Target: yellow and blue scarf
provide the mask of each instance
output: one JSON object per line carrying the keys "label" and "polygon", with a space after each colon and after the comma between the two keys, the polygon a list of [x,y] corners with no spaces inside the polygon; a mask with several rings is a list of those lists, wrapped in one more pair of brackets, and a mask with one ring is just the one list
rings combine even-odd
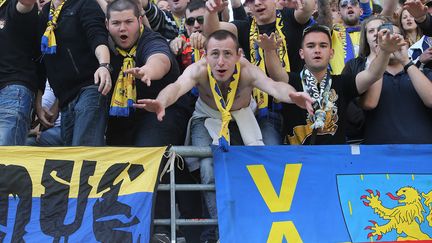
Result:
{"label": "yellow and blue scarf", "polygon": [[49,16],[48,18],[47,27],[42,37],[41,42],[41,52],[44,54],[55,54],[57,45],[54,31],[57,26],[57,21],[59,17],[61,11],[66,1],[66,0],[61,3],[56,9],[54,6],[54,0],[52,0],[50,4]]}
{"label": "yellow and blue scarf", "polygon": [[128,52],[123,50],[119,48],[116,48],[120,55],[124,56],[123,64],[118,76],[114,90],[112,96],[109,114],[111,116],[128,117],[134,109],[133,105],[136,101],[137,94],[136,91],[135,79],[132,74],[126,74],[125,71],[135,67],[135,61],[134,59],[136,54],[137,44]]}
{"label": "yellow and blue scarf", "polygon": [[0,7],[2,7],[6,1],[7,0],[0,0]]}
{"label": "yellow and blue scarf", "polygon": [[[135,59],[137,47],[137,43],[128,51],[126,51],[120,48],[116,47],[116,49],[120,55],[124,57],[122,67],[119,73],[112,95],[109,113],[110,116],[129,117],[132,111],[134,111],[133,104],[136,103],[137,95],[136,88],[135,79],[132,74],[126,74],[125,71],[135,67]],[[142,25],[140,28],[140,36],[137,41],[139,40],[141,36],[144,31],[144,27]]]}
{"label": "yellow and blue scarf", "polygon": [[236,65],[234,72],[231,78],[228,82],[230,82],[226,101],[223,97],[223,95],[212,73],[209,64],[207,67],[210,85],[214,100],[218,109],[221,114],[222,118],[222,124],[221,129],[219,133],[220,138],[219,139],[219,147],[224,151],[228,151],[228,149],[230,138],[229,130],[228,125],[232,118],[230,111],[235,99],[240,77],[240,65],[239,61]]}
{"label": "yellow and blue scarf", "polygon": [[[259,32],[257,24],[254,17],[252,20],[249,37],[250,49],[250,59],[252,63],[259,67],[262,71],[266,73],[266,69],[264,59],[264,55],[263,51],[256,42],[259,36]],[[276,37],[282,39],[282,45],[277,51],[283,68],[288,72],[290,71],[290,65],[285,35],[284,36],[283,30],[284,24],[282,18],[281,12],[277,10],[276,19]],[[253,91],[253,96],[257,102],[258,106],[259,117],[265,117],[268,113],[268,94],[256,88]],[[279,108],[275,107],[276,109],[280,109],[280,103]]]}
{"label": "yellow and blue scarf", "polygon": [[346,28],[343,24],[338,24],[333,27],[332,43],[334,50],[334,55],[330,62],[332,74],[339,75],[342,71],[344,67],[346,62],[356,57],[357,56],[354,46],[358,46],[360,41],[360,26]]}

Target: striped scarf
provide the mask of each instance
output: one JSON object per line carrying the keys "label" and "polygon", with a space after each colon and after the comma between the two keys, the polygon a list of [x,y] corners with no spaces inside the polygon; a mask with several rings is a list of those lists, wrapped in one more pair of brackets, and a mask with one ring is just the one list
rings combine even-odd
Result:
{"label": "striped scarf", "polygon": [[229,82],[229,89],[227,93],[227,97],[226,102],[221,91],[212,73],[209,64],[207,67],[210,85],[214,100],[218,109],[221,114],[222,118],[222,124],[221,129],[219,133],[220,138],[219,139],[219,146],[223,151],[227,151],[229,145],[230,137],[228,125],[232,118],[230,111],[235,99],[235,97],[238,86],[240,75],[240,64],[239,61],[236,65],[234,72],[231,78],[228,82]]}
{"label": "striped scarf", "polygon": [[0,9],[4,4],[5,2],[6,4],[6,0],[0,0]]}
{"label": "striped scarf", "polygon": [[54,31],[57,26],[57,21],[59,17],[61,11],[66,1],[67,0],[64,0],[56,9],[54,6],[54,0],[52,0],[50,4],[50,7],[48,20],[47,27],[42,37],[41,42],[41,52],[44,54],[55,54],[57,45]]}

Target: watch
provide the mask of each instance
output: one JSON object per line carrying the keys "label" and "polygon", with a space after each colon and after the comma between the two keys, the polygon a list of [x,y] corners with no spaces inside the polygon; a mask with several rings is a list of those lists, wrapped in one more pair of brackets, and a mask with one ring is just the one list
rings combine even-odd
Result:
{"label": "watch", "polygon": [[100,62],[99,67],[103,67],[106,68],[111,74],[113,71],[113,69],[110,63],[101,63]]}
{"label": "watch", "polygon": [[408,68],[413,65],[415,64],[410,60],[409,63],[408,63],[403,67],[405,72],[407,72]]}

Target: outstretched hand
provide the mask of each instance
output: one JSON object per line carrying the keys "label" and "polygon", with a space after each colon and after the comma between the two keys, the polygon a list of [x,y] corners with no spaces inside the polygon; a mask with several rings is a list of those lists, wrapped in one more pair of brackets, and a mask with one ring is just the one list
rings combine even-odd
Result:
{"label": "outstretched hand", "polygon": [[294,93],[290,93],[289,96],[292,102],[301,108],[306,109],[310,115],[313,115],[314,113],[314,108],[313,110],[312,104],[314,101],[310,96],[308,93],[304,92],[292,92]]}
{"label": "outstretched hand", "polygon": [[406,9],[416,20],[420,20],[419,19],[426,16],[427,13],[428,15],[428,7],[424,5],[424,2],[426,1],[418,0],[408,0],[404,3],[403,8],[404,9]]}
{"label": "outstretched hand", "polygon": [[130,74],[136,78],[141,80],[143,82],[148,86],[152,85],[151,84],[150,74],[152,72],[148,70],[147,71],[146,66],[144,66],[142,67],[137,67],[126,70],[125,73]]}
{"label": "outstretched hand", "polygon": [[378,42],[380,49],[389,53],[392,53],[398,50],[403,46],[407,44],[402,35],[398,34],[391,34],[389,30],[387,29],[383,29],[378,32]]}
{"label": "outstretched hand", "polygon": [[134,105],[133,103],[133,107],[147,110],[147,111],[156,113],[158,121],[162,121],[164,116],[165,116],[165,108],[161,103],[160,101],[153,99],[139,99]]}
{"label": "outstretched hand", "polygon": [[277,50],[277,48],[281,45],[282,41],[282,39],[276,37],[275,33],[274,32],[269,36],[266,34],[260,34],[257,40],[254,40],[257,42],[258,46],[264,50]]}
{"label": "outstretched hand", "polygon": [[211,13],[217,13],[221,11],[227,7],[228,5],[228,1],[220,0],[209,0],[207,1],[206,2],[206,6],[207,10]]}

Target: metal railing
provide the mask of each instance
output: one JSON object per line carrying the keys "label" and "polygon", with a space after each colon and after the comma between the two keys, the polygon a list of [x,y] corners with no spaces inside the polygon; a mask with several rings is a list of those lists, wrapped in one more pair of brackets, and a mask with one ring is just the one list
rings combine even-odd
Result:
{"label": "metal railing", "polygon": [[[171,242],[176,242],[176,229],[177,225],[181,226],[204,225],[218,225],[217,219],[177,219],[176,210],[176,191],[215,191],[215,185],[201,184],[187,184],[175,185],[175,174],[174,169],[170,174],[170,184],[160,184],[158,187],[158,191],[170,191],[170,219],[154,219],[154,225],[170,225],[171,235]],[[201,158],[212,157],[211,147],[180,146],[172,146],[169,151],[174,152],[178,155],[182,156],[183,158],[188,157],[194,157]]]}

